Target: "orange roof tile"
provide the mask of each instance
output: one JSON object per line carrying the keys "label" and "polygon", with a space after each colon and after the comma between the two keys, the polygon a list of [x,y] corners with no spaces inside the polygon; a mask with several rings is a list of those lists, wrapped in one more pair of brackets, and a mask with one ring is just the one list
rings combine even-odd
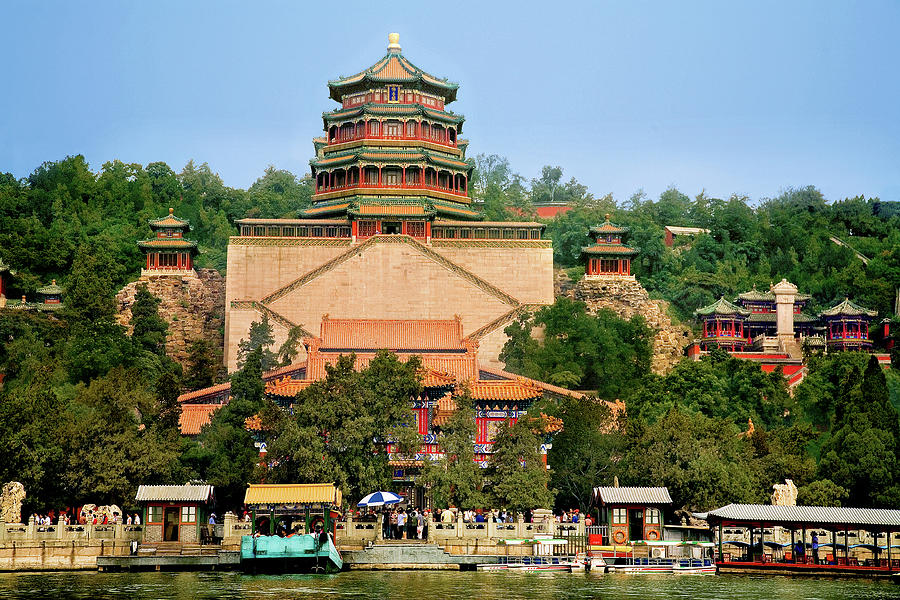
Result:
{"label": "orange roof tile", "polygon": [[426,214],[425,207],[420,205],[390,205],[392,204],[380,205],[367,204],[360,206],[357,212],[361,215],[400,215],[407,216],[416,215],[423,216]]}
{"label": "orange roof tile", "polygon": [[230,382],[223,383],[182,394],[178,397],[178,402],[183,403],[197,398],[209,396],[228,390],[230,390]]}
{"label": "orange roof tile", "polygon": [[296,380],[289,377],[285,377],[276,381],[268,382],[265,387],[266,394],[275,396],[291,398],[304,389],[310,386],[314,382],[310,380]]}
{"label": "orange roof tile", "polygon": [[[230,390],[231,382],[223,383],[182,394],[177,398],[178,402],[183,403],[199,398],[203,398],[216,395]],[[302,361],[267,371],[263,375],[263,380],[267,382],[288,375],[294,375],[306,369],[306,361]]]}
{"label": "orange roof tile", "polygon": [[183,238],[158,238],[154,239],[138,241],[138,245],[141,247],[162,248],[193,248],[197,246],[196,242],[187,240]]}
{"label": "orange roof tile", "polygon": [[444,425],[456,409],[456,404],[451,393],[447,393],[437,401],[432,421],[434,425],[439,426]]}
{"label": "orange roof tile", "polygon": [[183,404],[181,407],[181,414],[179,418],[179,422],[180,430],[182,435],[198,435],[201,431],[202,427],[208,424],[211,420],[212,414],[222,406],[222,404]]}
{"label": "orange roof tile", "polygon": [[504,401],[522,401],[542,397],[543,391],[540,387],[525,379],[520,379],[513,381],[476,381],[470,385],[472,397],[477,400]]}
{"label": "orange roof tile", "polygon": [[347,203],[327,205],[325,206],[318,206],[306,209],[304,212],[306,214],[314,214],[318,212],[326,212],[345,209],[349,207],[350,203],[348,201]]}
{"label": "orange roof tile", "polygon": [[326,315],[321,322],[321,348],[350,349],[429,350],[433,349],[448,350],[466,350],[466,345],[463,340],[462,325],[460,319],[438,320],[384,320],[362,319],[331,319]]}
{"label": "orange roof tile", "polygon": [[[476,361],[474,352],[454,355],[419,353],[397,353],[398,359],[404,362],[414,355],[419,356],[422,360],[423,368],[436,372],[451,375],[457,381],[465,381],[473,379],[476,375]],[[317,352],[308,359],[307,379],[312,380],[320,380],[326,377],[325,364],[334,364],[342,354],[338,352]],[[355,368],[359,370],[367,368],[371,361],[376,355],[375,351],[363,352],[355,351],[356,359]],[[436,379],[430,382],[437,383]],[[346,356],[349,352],[343,352]]]}
{"label": "orange roof tile", "polygon": [[585,394],[540,381],[522,377],[513,373],[500,369],[483,366],[479,369],[491,375],[503,378],[507,380],[524,380],[549,392],[561,396],[570,396],[577,399],[587,398]]}

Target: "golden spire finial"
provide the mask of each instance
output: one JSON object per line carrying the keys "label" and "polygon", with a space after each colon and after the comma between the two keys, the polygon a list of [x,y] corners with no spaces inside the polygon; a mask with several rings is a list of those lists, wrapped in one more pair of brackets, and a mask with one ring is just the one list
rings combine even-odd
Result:
{"label": "golden spire finial", "polygon": [[169,211],[169,215],[173,215],[174,211],[174,208],[171,208],[170,206]]}
{"label": "golden spire finial", "polygon": [[605,215],[606,221],[609,221],[611,216],[610,213],[606,213]]}
{"label": "golden spire finial", "polygon": [[390,52],[396,51],[398,53],[401,51],[401,47],[399,43],[399,33],[389,33],[389,44],[387,50]]}

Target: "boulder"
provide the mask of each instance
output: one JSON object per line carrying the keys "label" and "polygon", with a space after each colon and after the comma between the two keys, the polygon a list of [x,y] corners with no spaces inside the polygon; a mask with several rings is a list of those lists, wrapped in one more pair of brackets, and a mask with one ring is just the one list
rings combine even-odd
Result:
{"label": "boulder", "polygon": [[0,493],[0,521],[8,523],[22,523],[21,517],[22,502],[26,496],[25,488],[21,482],[9,482],[4,484]]}

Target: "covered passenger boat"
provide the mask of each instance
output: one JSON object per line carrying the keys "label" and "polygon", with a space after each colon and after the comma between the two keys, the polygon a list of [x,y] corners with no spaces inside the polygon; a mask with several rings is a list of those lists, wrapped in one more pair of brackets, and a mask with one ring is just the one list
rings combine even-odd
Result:
{"label": "covered passenger boat", "polygon": [[706,519],[717,535],[718,564],[722,573],[739,572],[853,576],[888,577],[900,571],[900,510],[838,507],[790,506],[732,504],[706,513],[695,513],[696,517]]}
{"label": "covered passenger boat", "polygon": [[335,521],[340,517],[341,491],[333,484],[251,484],[245,495],[245,503],[252,511],[253,525],[252,534],[241,538],[241,565],[243,570],[251,572],[313,573],[327,573],[340,571],[343,567],[341,556],[334,544]]}

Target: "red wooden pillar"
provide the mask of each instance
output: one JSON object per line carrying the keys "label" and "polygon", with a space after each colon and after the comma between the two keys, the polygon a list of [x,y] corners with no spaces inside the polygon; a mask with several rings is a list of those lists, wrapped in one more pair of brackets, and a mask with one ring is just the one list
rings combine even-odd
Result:
{"label": "red wooden pillar", "polygon": [[404,166],[403,168],[402,166],[401,181],[401,186],[405,187],[406,185],[406,166]]}
{"label": "red wooden pillar", "polygon": [[353,241],[354,239],[354,242],[358,235],[358,221],[355,220],[351,222],[351,234]]}
{"label": "red wooden pillar", "polygon": [[707,337],[707,321],[704,320],[702,324],[702,337],[705,338]]}
{"label": "red wooden pillar", "polygon": [[426,243],[430,242],[431,237],[432,233],[432,226],[431,221],[426,221],[425,226],[425,231]]}
{"label": "red wooden pillar", "polygon": [[377,183],[379,187],[382,185],[382,168],[380,165],[378,168],[378,178]]}
{"label": "red wooden pillar", "polygon": [[408,234],[407,222],[408,221],[405,220],[401,221],[401,232],[404,236]]}

